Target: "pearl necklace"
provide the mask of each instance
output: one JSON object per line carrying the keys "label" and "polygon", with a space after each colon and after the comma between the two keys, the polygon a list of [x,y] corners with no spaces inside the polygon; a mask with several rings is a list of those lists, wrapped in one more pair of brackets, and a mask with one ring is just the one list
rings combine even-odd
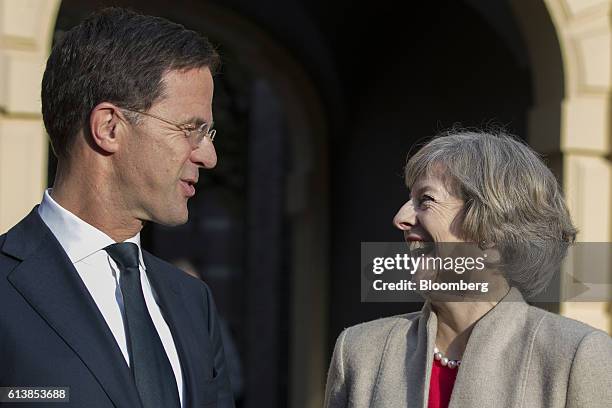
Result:
{"label": "pearl necklace", "polygon": [[461,360],[451,360],[444,356],[444,354],[436,347],[434,347],[434,359],[441,362],[440,363],[440,364],[447,367],[451,369],[458,368],[461,364]]}

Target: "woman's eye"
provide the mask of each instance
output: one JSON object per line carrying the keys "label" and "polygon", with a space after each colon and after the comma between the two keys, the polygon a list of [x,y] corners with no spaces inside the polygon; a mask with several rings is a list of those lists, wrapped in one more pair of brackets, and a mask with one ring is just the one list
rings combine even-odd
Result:
{"label": "woman's eye", "polygon": [[419,205],[422,205],[428,202],[432,202],[435,201],[432,196],[426,195],[424,195],[420,197],[419,201]]}

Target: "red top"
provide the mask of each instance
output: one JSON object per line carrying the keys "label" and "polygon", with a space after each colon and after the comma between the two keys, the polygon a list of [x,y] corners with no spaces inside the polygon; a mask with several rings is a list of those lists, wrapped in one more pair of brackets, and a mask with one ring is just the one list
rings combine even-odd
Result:
{"label": "red top", "polygon": [[434,359],[431,375],[429,394],[428,408],[448,408],[453,388],[456,378],[458,372],[458,368],[451,369],[442,365],[439,361]]}

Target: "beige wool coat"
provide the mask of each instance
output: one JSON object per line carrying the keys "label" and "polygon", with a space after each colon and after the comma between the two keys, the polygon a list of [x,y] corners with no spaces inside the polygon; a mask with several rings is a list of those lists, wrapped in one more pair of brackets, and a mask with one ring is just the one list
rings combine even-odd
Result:
{"label": "beige wool coat", "polygon": [[[525,303],[519,291],[513,288],[506,297],[476,323],[466,348],[453,390],[449,408],[541,407],[612,407],[612,340],[608,334],[576,321],[553,314]],[[422,311],[368,322],[345,329],[337,340],[328,375],[325,399],[325,408],[374,408],[427,407],[434,344],[438,319],[427,302]]]}

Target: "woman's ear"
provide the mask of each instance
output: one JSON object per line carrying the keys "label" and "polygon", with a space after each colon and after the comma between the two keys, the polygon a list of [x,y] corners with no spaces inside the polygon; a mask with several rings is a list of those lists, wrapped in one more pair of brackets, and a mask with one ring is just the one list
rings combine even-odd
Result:
{"label": "woman's ear", "polygon": [[493,244],[483,239],[479,241],[478,246],[483,251],[491,248],[494,246]]}

